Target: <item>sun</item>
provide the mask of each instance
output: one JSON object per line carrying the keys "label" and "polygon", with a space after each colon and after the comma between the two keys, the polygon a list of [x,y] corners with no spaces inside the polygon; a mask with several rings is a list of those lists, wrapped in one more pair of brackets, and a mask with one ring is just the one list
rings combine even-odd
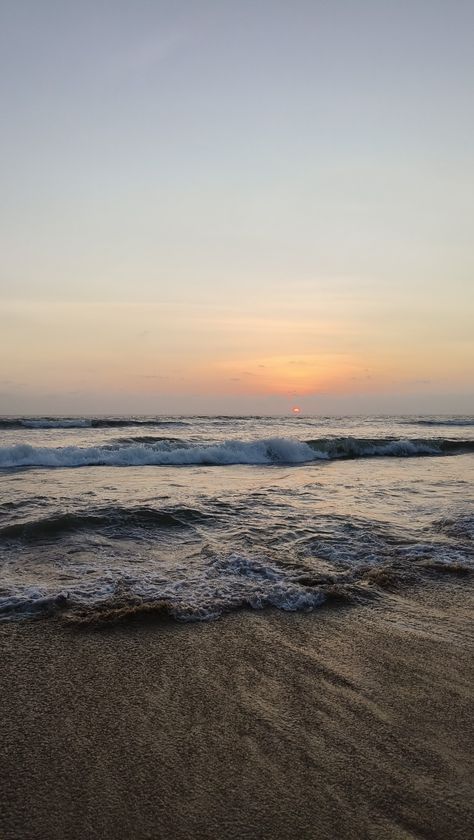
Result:
{"label": "sun", "polygon": [[293,415],[298,416],[301,412],[301,408],[298,406],[294,406],[293,408],[292,406],[292,411]]}

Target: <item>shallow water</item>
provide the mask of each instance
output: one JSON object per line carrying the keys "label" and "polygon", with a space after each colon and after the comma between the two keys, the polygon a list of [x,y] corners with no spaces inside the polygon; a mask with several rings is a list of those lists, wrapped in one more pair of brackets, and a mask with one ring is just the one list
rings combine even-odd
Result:
{"label": "shallow water", "polygon": [[58,613],[81,618],[115,616],[145,609],[161,611],[182,620],[210,619],[234,608],[275,606],[287,610],[310,610],[332,598],[383,598],[385,590],[437,577],[441,584],[446,573],[467,574],[474,565],[474,418],[376,418],[227,418],[83,418],[0,418],[0,615],[4,620]]}

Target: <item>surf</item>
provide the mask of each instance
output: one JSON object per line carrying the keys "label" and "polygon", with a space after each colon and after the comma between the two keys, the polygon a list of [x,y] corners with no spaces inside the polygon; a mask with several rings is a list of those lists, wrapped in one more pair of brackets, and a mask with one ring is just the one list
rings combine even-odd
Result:
{"label": "surf", "polygon": [[302,441],[291,438],[269,438],[246,441],[230,439],[220,443],[200,444],[170,439],[161,440],[151,443],[149,438],[140,443],[126,444],[119,443],[93,446],[37,447],[30,444],[17,444],[0,448],[0,469],[12,469],[38,467],[45,468],[61,468],[96,467],[187,466],[276,465],[280,464],[295,465],[320,461],[361,458],[380,458],[387,457],[400,458],[453,455],[474,452],[474,440],[430,439],[400,439],[390,438],[370,439],[345,437],[341,438],[324,438]]}

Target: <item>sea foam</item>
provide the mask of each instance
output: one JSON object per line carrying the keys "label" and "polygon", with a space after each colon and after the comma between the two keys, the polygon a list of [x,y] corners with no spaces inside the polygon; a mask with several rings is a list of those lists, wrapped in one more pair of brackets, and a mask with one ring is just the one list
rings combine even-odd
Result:
{"label": "sea foam", "polygon": [[321,589],[303,585],[265,558],[247,557],[236,553],[225,557],[215,558],[204,568],[191,572],[183,579],[168,580],[148,574],[138,577],[125,573],[115,582],[108,576],[88,584],[76,585],[67,590],[53,591],[45,587],[33,586],[17,587],[13,590],[4,589],[0,596],[0,620],[31,616],[48,615],[65,611],[80,612],[85,610],[89,620],[92,614],[107,620],[116,618],[117,610],[125,614],[161,608],[169,616],[181,621],[202,621],[214,619],[226,612],[246,607],[257,610],[273,607],[286,611],[309,611],[321,605],[327,598]]}
{"label": "sea foam", "polygon": [[270,438],[251,441],[232,440],[206,445],[168,439],[130,445],[118,443],[93,446],[37,447],[30,444],[18,444],[7,447],[0,447],[0,469],[30,467],[66,468],[92,466],[203,466],[299,464],[322,460],[381,457],[406,457],[444,455],[470,452],[474,451],[474,441],[439,439],[366,439],[349,437],[311,440],[306,442],[288,438]]}
{"label": "sea foam", "polygon": [[290,439],[276,438],[250,442],[228,441],[224,443],[204,446],[196,445],[170,447],[170,443],[154,445],[140,445],[81,447],[37,447],[27,444],[20,444],[9,447],[0,447],[0,468],[25,467],[79,467],[83,466],[212,465],[299,463],[327,457],[324,453],[317,453],[308,444]]}

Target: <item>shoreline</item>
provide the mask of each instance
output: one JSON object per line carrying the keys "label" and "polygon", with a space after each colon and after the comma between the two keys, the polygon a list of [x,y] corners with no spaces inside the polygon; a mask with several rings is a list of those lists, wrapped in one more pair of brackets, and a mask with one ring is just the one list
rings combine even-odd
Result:
{"label": "shoreline", "polygon": [[474,831],[473,750],[474,645],[471,628],[474,586],[465,578],[426,586],[423,590],[390,595],[379,603],[318,609],[313,614],[242,611],[206,624],[134,622],[99,630],[67,628],[54,621],[16,622],[0,626],[3,687],[3,801],[0,822],[2,840],[114,840],[118,838],[323,838],[469,838]]}

